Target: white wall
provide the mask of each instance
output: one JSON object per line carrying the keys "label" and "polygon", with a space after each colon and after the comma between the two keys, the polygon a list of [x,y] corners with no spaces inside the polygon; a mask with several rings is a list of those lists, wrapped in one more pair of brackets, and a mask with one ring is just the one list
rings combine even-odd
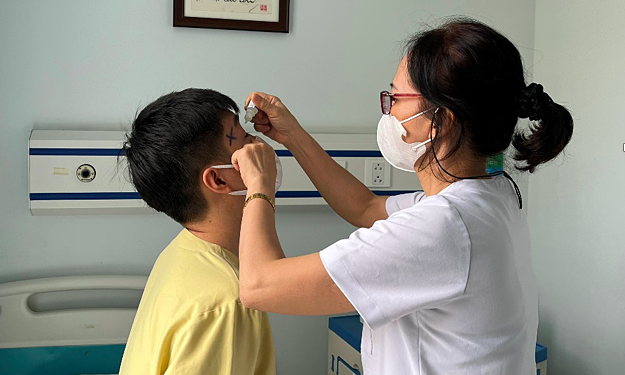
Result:
{"label": "white wall", "polygon": [[535,269],[540,287],[540,316],[539,341],[549,347],[549,374],[585,375],[590,374],[625,374],[625,215],[625,172],[625,128],[622,123],[625,113],[625,53],[622,47],[625,30],[622,17],[625,12],[625,1],[597,1],[537,0],[534,77],[556,101],[564,104],[572,110],[575,122],[574,135],[565,156],[529,179],[529,213]]}
{"label": "white wall", "polygon": [[[534,1],[493,0],[440,2],[407,0],[388,2],[368,0],[338,2],[329,0],[307,1],[292,0],[291,33],[281,34],[172,27],[172,0],[0,1],[0,278],[0,282],[47,276],[86,274],[147,274],[158,254],[180,228],[164,216],[32,217],[28,211],[27,142],[30,129],[120,129],[128,126],[136,110],[162,94],[191,86],[216,88],[241,102],[251,90],[261,90],[280,95],[309,131],[341,130],[374,132],[380,116],[378,92],[387,89],[401,56],[401,41],[424,21],[435,24],[441,16],[464,14],[481,19],[506,33],[519,47],[526,61],[533,62],[534,24]],[[280,374],[321,374],[325,372],[327,318],[272,316]],[[326,208],[302,209],[280,208],[277,219],[280,237],[288,256],[314,252],[349,234],[352,229]]]}

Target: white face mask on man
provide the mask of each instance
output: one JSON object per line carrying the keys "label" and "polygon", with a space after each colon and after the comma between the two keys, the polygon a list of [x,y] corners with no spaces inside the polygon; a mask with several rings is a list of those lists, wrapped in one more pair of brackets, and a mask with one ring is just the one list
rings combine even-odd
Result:
{"label": "white face mask on man", "polygon": [[[275,187],[275,191],[277,192],[282,184],[282,178],[283,174],[282,167],[279,157],[275,154],[276,169],[277,171]],[[229,192],[229,195],[238,196],[243,196],[247,195],[247,190],[241,190],[237,191]],[[211,168],[221,169],[234,168],[234,165],[230,164],[220,165],[211,166]],[[268,144],[264,140],[257,136],[254,136],[257,140],[266,144]]]}
{"label": "white face mask on man", "polygon": [[403,141],[402,136],[406,136],[407,132],[401,124],[423,115],[434,108],[430,108],[406,119],[400,122],[396,117],[390,114],[382,116],[379,122],[377,132],[377,140],[380,151],[386,160],[393,166],[398,169],[409,172],[415,172],[414,167],[418,159],[422,157],[426,151],[426,146],[431,140],[431,138],[423,142],[418,142],[410,144]]}

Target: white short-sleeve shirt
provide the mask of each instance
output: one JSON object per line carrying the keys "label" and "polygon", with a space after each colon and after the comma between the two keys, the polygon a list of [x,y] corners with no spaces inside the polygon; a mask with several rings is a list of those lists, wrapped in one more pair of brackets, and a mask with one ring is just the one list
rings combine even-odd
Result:
{"label": "white short-sleeve shirt", "polygon": [[327,271],[365,321],[361,349],[365,375],[400,374],[430,375],[485,374],[527,375],[535,374],[534,354],[538,322],[537,292],[531,264],[529,231],[525,212],[520,209],[516,194],[509,180],[502,176],[484,180],[464,180],[453,183],[438,194],[426,197],[422,192],[388,198],[386,205],[389,219],[377,221],[372,227],[357,230],[347,239],[338,242],[321,251],[321,258]]}

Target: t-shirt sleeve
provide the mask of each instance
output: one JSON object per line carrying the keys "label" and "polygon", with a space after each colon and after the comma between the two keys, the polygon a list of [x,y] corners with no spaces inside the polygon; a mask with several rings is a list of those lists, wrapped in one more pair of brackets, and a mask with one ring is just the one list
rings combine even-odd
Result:
{"label": "t-shirt sleeve", "polygon": [[269,321],[266,313],[246,308],[237,302],[231,306],[204,313],[178,328],[172,336],[171,350],[165,375],[193,375],[197,374],[226,375],[275,375],[275,359]]}
{"label": "t-shirt sleeve", "polygon": [[444,197],[433,196],[412,207],[391,215],[388,219],[377,221],[372,227],[357,230],[348,239],[342,240],[321,251],[320,255],[327,272],[356,309],[370,328],[374,329],[417,310],[436,307],[464,294],[469,272],[471,245],[466,227],[458,212]]}
{"label": "t-shirt sleeve", "polygon": [[386,211],[389,216],[396,212],[413,206],[422,199],[426,195],[422,192],[416,192],[412,193],[401,194],[394,196],[390,196],[386,201]]}

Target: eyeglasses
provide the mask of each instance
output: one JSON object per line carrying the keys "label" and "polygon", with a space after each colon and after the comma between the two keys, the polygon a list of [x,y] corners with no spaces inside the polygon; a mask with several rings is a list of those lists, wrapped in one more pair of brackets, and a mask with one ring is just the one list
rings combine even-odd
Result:
{"label": "eyeglasses", "polygon": [[385,115],[391,114],[390,113],[392,106],[398,100],[395,98],[410,97],[421,97],[421,94],[413,93],[391,93],[387,91],[382,91],[380,94],[380,100],[382,113]]}

